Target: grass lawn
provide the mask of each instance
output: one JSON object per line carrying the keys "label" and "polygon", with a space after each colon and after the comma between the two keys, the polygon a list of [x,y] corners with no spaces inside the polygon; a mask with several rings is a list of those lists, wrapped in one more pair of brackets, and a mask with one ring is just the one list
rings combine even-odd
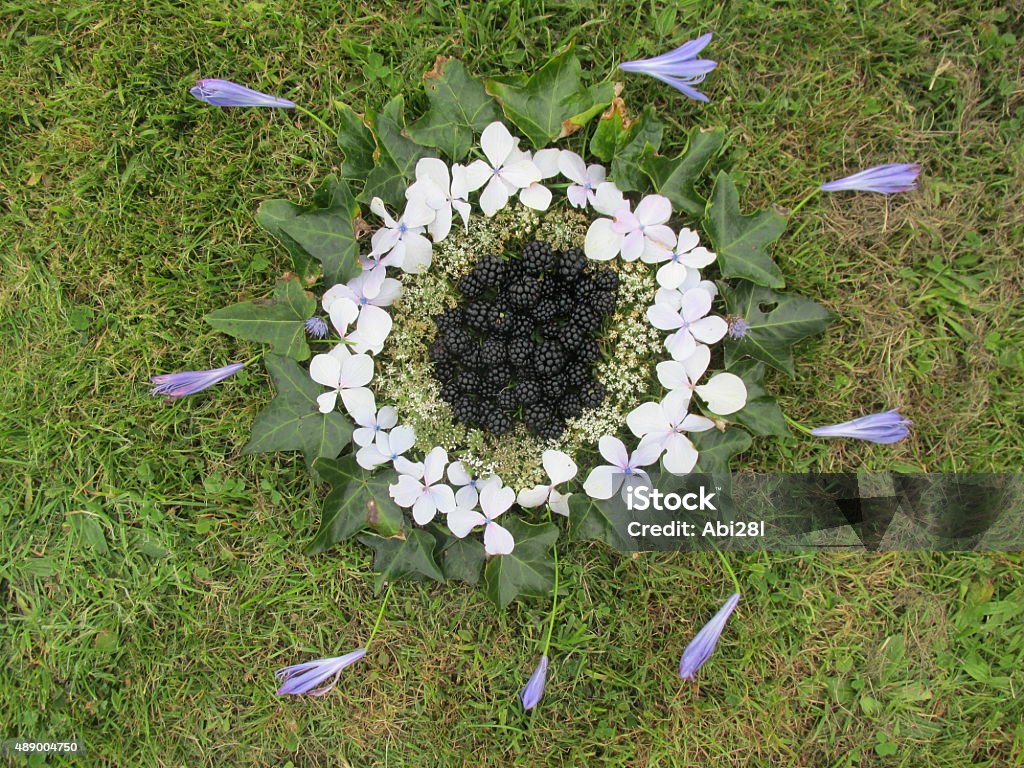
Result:
{"label": "grass lawn", "polygon": [[619,61],[660,53],[709,28],[717,34],[707,54],[722,64],[705,85],[712,103],[702,107],[651,79],[631,75],[622,94],[634,109],[651,101],[668,124],[669,150],[693,125],[724,126],[746,205],[794,206],[813,185],[880,162],[917,161],[925,166],[921,191],[904,196],[825,195],[806,206],[774,253],[792,288],[829,306],[841,318],[824,337],[799,348],[797,376],[771,380],[787,414],[808,425],[832,423],[901,403],[915,424],[912,438],[891,447],[800,438],[758,441],[745,459],[755,469],[1019,470],[1024,462],[1024,150],[1023,13],[1014,2],[705,2],[542,0],[471,2],[146,2],[9,0],[0,14],[0,738],[83,739],[89,754],[68,765],[151,766],[543,766],[1007,766],[1024,764],[1024,567],[1016,554],[752,555],[731,559],[745,595],[699,685],[681,684],[675,671],[681,649],[732,588],[716,557],[657,554],[623,557],[594,544],[561,547],[564,587],[546,696],[537,713],[524,716],[515,697],[536,663],[548,603],[522,603],[499,615],[480,592],[459,584],[398,586],[372,652],[324,699],[277,699],[271,671],[288,663],[350,651],[366,639],[378,604],[370,585],[372,553],[353,542],[311,559],[301,553],[319,518],[319,495],[298,455],[240,456],[251,422],[272,394],[259,365],[203,395],[168,406],[148,395],[149,375],[248,359],[256,349],[208,330],[202,315],[246,296],[265,295],[289,258],[253,221],[262,198],[305,197],[341,160],[327,132],[297,113],[216,109],[194,101],[186,91],[199,76],[225,77],[291,98],[328,118],[335,100],[363,109],[404,91],[414,112],[424,106],[417,80],[440,53],[457,56],[483,76],[534,70],[572,35],[581,60],[600,78]]}

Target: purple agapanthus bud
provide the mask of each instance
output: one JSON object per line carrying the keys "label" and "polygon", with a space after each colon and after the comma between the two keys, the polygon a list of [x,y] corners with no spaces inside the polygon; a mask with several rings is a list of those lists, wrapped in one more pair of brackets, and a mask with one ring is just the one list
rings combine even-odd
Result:
{"label": "purple agapanthus bud", "polygon": [[546,677],[548,666],[548,659],[547,655],[543,655],[535,670],[522,690],[519,695],[524,709],[528,711],[534,708],[540,701],[543,695],[546,682]]}
{"label": "purple agapanthus bud", "polygon": [[164,374],[151,377],[151,382],[155,385],[151,390],[151,395],[167,395],[168,401],[197,393],[233,375],[244,367],[244,363],[235,363],[216,369],[193,371],[186,371],[169,374]]}
{"label": "purple agapanthus bud", "polygon": [[230,81],[218,79],[208,78],[197,81],[196,85],[190,89],[190,93],[197,99],[216,106],[227,107],[266,107],[293,108],[297,105],[292,101],[260,92]]}
{"label": "purple agapanthus bud", "polygon": [[343,656],[320,659],[283,668],[276,671],[274,676],[282,683],[276,694],[281,695],[297,695],[306,694],[321,697],[333,688],[343,670],[365,656],[366,649],[358,649]]}
{"label": "purple agapanthus bud", "polygon": [[898,408],[884,412],[868,415],[843,423],[816,428],[811,430],[812,435],[820,437],[844,437],[864,440],[882,444],[889,444],[897,442],[909,436],[909,426],[913,423],[901,415]]}
{"label": "purple agapanthus bud", "polygon": [[708,97],[692,86],[703,81],[708,73],[715,69],[717,62],[707,59],[696,59],[697,54],[710,42],[713,33],[706,33],[698,38],[688,42],[668,53],[649,59],[626,62],[620,65],[621,70],[647,74],[672,86],[690,98],[704,102],[709,101]]}
{"label": "purple agapanthus bud", "polygon": [[319,339],[325,338],[328,332],[328,327],[325,321],[319,317],[311,317],[305,321],[305,327],[310,336]]}
{"label": "purple agapanthus bud", "polygon": [[904,192],[916,189],[917,185],[916,181],[922,167],[917,164],[886,164],[867,169],[846,177],[820,185],[821,190],[830,192],[847,190],[876,192],[884,194],[890,194]]}
{"label": "purple agapanthus bud", "polygon": [[740,598],[740,593],[734,593],[710,621],[701,629],[685,649],[680,660],[679,671],[680,677],[685,680],[695,680],[695,674],[714,652],[716,645],[728,619],[735,608]]}

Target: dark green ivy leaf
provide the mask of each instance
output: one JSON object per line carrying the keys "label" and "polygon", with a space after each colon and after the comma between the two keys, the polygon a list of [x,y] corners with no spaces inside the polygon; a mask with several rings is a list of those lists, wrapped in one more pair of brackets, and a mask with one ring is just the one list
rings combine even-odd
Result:
{"label": "dark green ivy leaf", "polygon": [[713,477],[716,484],[723,493],[727,495],[731,493],[730,461],[732,457],[749,449],[752,443],[750,435],[745,431],[737,427],[729,427],[723,431],[715,429],[689,435],[699,454],[698,462],[692,473],[709,475]]}
{"label": "dark green ivy leaf", "polygon": [[312,466],[318,457],[336,458],[350,441],[353,427],[348,418],[337,410],[326,415],[319,412],[316,401],[323,388],[311,380],[307,372],[291,359],[268,353],[265,359],[267,369],[273,381],[276,393],[274,398],[255,420],[249,441],[243,449],[244,453],[302,450],[308,465]]}
{"label": "dark green ivy leaf", "polygon": [[393,470],[371,473],[358,466],[353,453],[338,459],[319,458],[314,463],[314,469],[332,488],[324,500],[320,526],[306,551],[311,555],[322,553],[334,545],[369,527],[386,537],[394,536],[402,530],[403,512],[390,496],[389,486],[398,480]]}
{"label": "dark green ivy leaf", "polygon": [[490,123],[500,119],[501,113],[496,102],[486,93],[482,84],[467,73],[463,64],[457,60],[438,57],[435,67],[424,76],[424,86],[430,106],[426,113],[414,124],[409,127],[409,135],[420,144],[439,149],[454,161],[461,161],[473,145],[475,133],[479,134]]}
{"label": "dark green ivy leaf", "polygon": [[405,191],[415,174],[415,166],[418,160],[428,155],[429,151],[407,138],[404,112],[404,100],[402,96],[396,96],[379,112],[371,116],[377,147],[376,165],[369,174],[359,200],[368,203],[376,196],[395,209],[403,208],[405,200]]}
{"label": "dark green ivy leaf", "polygon": [[429,533],[421,529],[415,528],[409,530],[404,538],[395,537],[383,538],[378,536],[364,535],[359,537],[359,541],[375,549],[374,569],[377,573],[376,582],[377,592],[384,584],[404,578],[416,580],[431,579],[444,582],[444,575],[438,564],[435,553],[435,540]]}
{"label": "dark green ivy leaf", "polygon": [[339,104],[338,125],[338,144],[344,156],[344,162],[342,166],[342,178],[363,182],[373,169],[375,163],[374,158],[377,146],[372,132],[362,117],[346,104]]}
{"label": "dark green ivy leaf", "polygon": [[669,198],[676,210],[683,211],[695,217],[704,216],[707,201],[695,191],[695,182],[700,178],[711,159],[719,152],[726,136],[721,129],[707,130],[696,128],[690,132],[687,146],[684,152],[673,159],[652,154],[643,160],[642,167],[653,183],[655,191]]}
{"label": "dark green ivy leaf", "polygon": [[305,360],[311,355],[306,339],[305,320],[311,316],[316,306],[315,300],[305,292],[297,279],[278,282],[271,298],[235,304],[208,314],[205,319],[215,329],[237,338],[270,344],[273,353],[291,357],[297,360]]}
{"label": "dark green ivy leaf", "polygon": [[741,357],[750,356],[790,375],[794,374],[792,348],[799,340],[823,332],[834,319],[830,312],[811,300],[797,295],[781,293],[745,282],[734,285],[722,285],[722,292],[729,313],[744,320],[750,327],[740,339],[724,339],[726,367],[730,368]]}
{"label": "dark green ivy leaf", "polygon": [[648,158],[654,154],[661,143],[664,127],[656,118],[654,109],[648,105],[637,119],[631,121],[625,114],[624,102],[617,98],[603,115],[591,140],[590,151],[606,163],[611,162],[611,176],[621,191],[643,191],[651,188],[650,180],[643,167]]}
{"label": "dark green ivy leaf", "polygon": [[580,492],[570,496],[569,532],[572,540],[595,540],[600,541],[617,550],[624,551],[629,548],[630,540],[625,535],[626,527],[631,518],[627,518],[624,505],[591,498],[586,493]]}
{"label": "dark green ivy leaf", "polygon": [[717,262],[723,277],[741,278],[763,286],[782,288],[785,282],[782,274],[766,249],[781,236],[786,226],[786,218],[775,211],[766,210],[747,216],[741,215],[737,191],[731,177],[723,171],[717,175],[711,199],[711,203],[704,221],[705,230],[709,233],[718,257]]}
{"label": "dark green ivy leaf", "polygon": [[554,585],[554,570],[551,549],[558,537],[558,529],[553,523],[529,524],[515,518],[502,518],[501,523],[515,538],[515,550],[509,555],[491,557],[485,566],[484,577],[486,592],[490,600],[500,608],[504,608],[514,599],[520,596],[543,597],[549,595]]}
{"label": "dark green ivy leaf", "polygon": [[359,208],[346,181],[329,175],[316,193],[311,206],[303,207],[279,200],[263,202],[257,217],[262,226],[281,239],[292,253],[298,273],[308,273],[302,260],[296,257],[296,247],[319,263],[325,278],[331,284],[344,282],[359,273],[358,253],[359,249],[355,231],[355,220],[359,213]]}
{"label": "dark green ivy leaf", "polygon": [[449,534],[442,546],[441,553],[442,568],[447,579],[452,580],[460,580],[474,585],[479,582],[485,559],[484,547],[481,541],[470,537],[459,539]]}
{"label": "dark green ivy leaf", "polygon": [[543,148],[556,139],[571,135],[611,103],[614,96],[614,85],[609,81],[585,88],[581,81],[582,67],[570,48],[547,62],[540,70],[527,79],[508,82],[489,80],[485,83],[487,92],[498,100],[506,116],[527,138],[536,150]]}
{"label": "dark green ivy leaf", "polygon": [[767,369],[765,364],[749,358],[745,358],[735,361],[727,370],[743,379],[747,389],[747,401],[744,407],[729,418],[743,426],[753,434],[761,436],[788,436],[790,431],[781,409],[775,399],[764,389],[763,380]]}
{"label": "dark green ivy leaf", "polygon": [[257,220],[260,225],[279,240],[287,249],[292,259],[293,271],[302,279],[314,277],[320,273],[321,269],[319,262],[303,249],[298,243],[285,233],[283,227],[302,213],[304,209],[300,206],[283,199],[265,200],[260,206],[257,213]]}

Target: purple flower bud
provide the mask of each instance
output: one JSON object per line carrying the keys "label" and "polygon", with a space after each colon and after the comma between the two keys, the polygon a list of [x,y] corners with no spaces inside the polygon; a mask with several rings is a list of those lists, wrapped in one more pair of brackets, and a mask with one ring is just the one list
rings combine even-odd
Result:
{"label": "purple flower bud", "polygon": [[195,86],[189,92],[197,99],[216,106],[227,107],[266,107],[295,108],[295,103],[289,100],[269,95],[226,80],[208,78],[199,80]]}
{"label": "purple flower bud", "polygon": [[829,192],[849,190],[854,191],[866,191],[890,194],[913,190],[917,188],[916,180],[922,167],[917,164],[887,164],[870,168],[840,179],[826,183],[821,185],[820,189]]}
{"label": "purple flower bud", "polygon": [[743,338],[750,329],[749,323],[743,318],[739,316],[730,316],[728,319],[728,334],[731,339],[737,340]]}
{"label": "purple flower bud", "polygon": [[695,680],[695,674],[710,657],[714,651],[719,638],[729,617],[735,608],[740,598],[740,593],[734,593],[710,621],[701,629],[685,649],[680,660],[679,671],[680,677],[685,680]]}
{"label": "purple flower bud", "polygon": [[310,336],[319,339],[325,338],[328,332],[328,327],[325,321],[319,317],[311,317],[305,321],[305,327]]}
{"label": "purple flower bud", "polygon": [[707,33],[696,39],[688,42],[668,53],[649,59],[626,62],[620,65],[620,69],[629,72],[645,73],[672,86],[690,98],[704,102],[709,101],[708,97],[691,86],[703,81],[708,73],[717,67],[716,61],[694,58],[710,41],[713,33]]}
{"label": "purple flower bud", "polygon": [[190,371],[159,375],[151,377],[151,382],[155,385],[151,390],[151,395],[168,395],[168,401],[197,393],[233,375],[244,367],[244,363],[235,363],[217,369]]}
{"label": "purple flower bud", "polygon": [[281,683],[276,695],[294,695],[307,694],[321,697],[333,688],[343,670],[365,656],[366,649],[358,649],[343,656],[320,659],[283,668],[276,671],[275,676]]}
{"label": "purple flower bud", "polygon": [[810,431],[812,435],[820,437],[844,437],[865,440],[881,444],[889,444],[897,442],[909,436],[909,426],[913,423],[902,416],[898,408],[884,412],[865,416],[839,424],[815,428]]}
{"label": "purple flower bud", "polygon": [[534,708],[540,702],[544,691],[548,666],[548,657],[543,654],[538,665],[519,695],[524,709],[528,711]]}

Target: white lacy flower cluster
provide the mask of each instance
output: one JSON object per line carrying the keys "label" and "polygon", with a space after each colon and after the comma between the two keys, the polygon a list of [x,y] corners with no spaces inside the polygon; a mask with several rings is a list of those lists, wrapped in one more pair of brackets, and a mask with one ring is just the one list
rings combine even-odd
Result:
{"label": "white lacy flower cluster", "polygon": [[666,224],[672,215],[671,201],[660,195],[647,195],[633,208],[599,164],[587,166],[579,155],[567,150],[524,151],[502,123],[494,122],[481,135],[482,159],[450,166],[436,157],[418,161],[415,180],[406,191],[406,208],[396,220],[376,197],[369,208],[383,223],[372,236],[370,253],[361,258],[364,270],[357,278],[327,290],[321,303],[341,341],[328,353],[315,355],[310,366],[311,378],[329,389],[317,398],[320,411],[330,413],[339,401],[358,426],[353,433],[357,464],[368,470],[391,464],[399,475],[389,492],[399,506],[409,509],[416,524],[426,525],[442,514],[450,531],[461,539],[481,527],[487,555],[511,554],[515,545],[512,535],[496,520],[516,502],[528,508],[546,504],[556,513],[569,515],[568,496],[556,488],[576,477],[578,467],[567,454],[549,449],[541,460],[551,483],[515,491],[495,475],[474,478],[460,460],[450,462],[446,449],[435,446],[419,463],[406,457],[416,442],[412,427],[398,424],[398,415],[391,405],[378,408],[369,385],[374,371],[373,356],[380,353],[393,325],[387,309],[401,294],[401,282],[387,275],[388,267],[415,275],[430,268],[433,245],[449,235],[456,215],[467,228],[472,209],[468,196],[479,191],[476,205],[488,217],[503,209],[515,195],[528,208],[547,210],[553,194],[542,182],[559,174],[569,180],[567,199],[575,208],[591,208],[601,215],[590,225],[583,248],[589,259],[605,261],[615,258],[660,265],[656,276],[660,289],[646,316],[654,327],[671,333],[664,343],[672,359],[657,365],[657,377],[668,393],[662,401],[642,404],[628,415],[627,426],[640,442],[632,454],[616,436],[602,436],[597,447],[608,464],[592,469],[583,487],[592,498],[610,499],[627,478],[646,478],[645,468],[662,458],[667,471],[683,474],[693,470],[699,454],[686,434],[715,428],[712,420],[688,412],[693,394],[703,399],[711,413],[725,416],[742,408],[747,398],[744,383],[733,374],[720,373],[699,384],[710,363],[710,345],[721,340],[728,329],[724,319],[709,315],[717,287],[701,278],[700,269],[715,261],[715,254],[700,246],[697,234],[686,228],[677,233]]}

